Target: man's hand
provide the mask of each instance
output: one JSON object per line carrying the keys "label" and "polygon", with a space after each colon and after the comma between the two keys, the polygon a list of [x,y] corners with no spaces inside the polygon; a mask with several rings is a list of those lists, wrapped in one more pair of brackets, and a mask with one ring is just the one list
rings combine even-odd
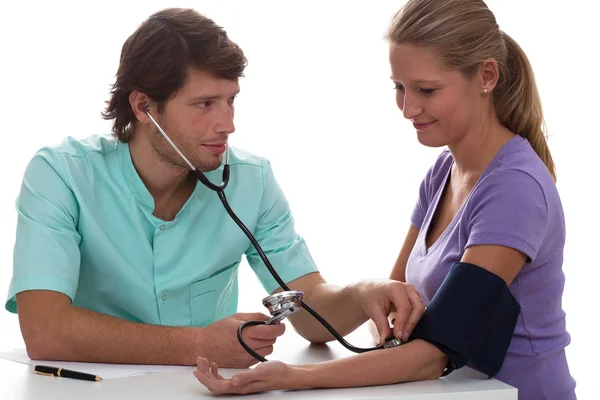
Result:
{"label": "man's hand", "polygon": [[386,338],[391,336],[392,332],[389,325],[388,317],[392,312],[396,312],[395,321],[393,324],[393,333],[396,338],[406,341],[412,332],[425,310],[425,308],[418,294],[412,285],[401,282],[389,280],[382,281],[363,281],[356,283],[352,286],[352,296],[355,301],[374,322],[377,328],[380,337],[379,344],[383,344]]}
{"label": "man's hand", "polygon": [[[258,361],[244,350],[237,338],[238,327],[243,323],[250,320],[267,321],[269,317],[260,313],[237,313],[216,322],[202,329],[203,333],[201,347],[203,349],[202,356],[225,368],[246,368],[258,362]],[[281,324],[251,326],[244,329],[243,336],[245,343],[257,353],[264,357],[272,353],[274,344],[277,338],[285,332],[285,324]]]}

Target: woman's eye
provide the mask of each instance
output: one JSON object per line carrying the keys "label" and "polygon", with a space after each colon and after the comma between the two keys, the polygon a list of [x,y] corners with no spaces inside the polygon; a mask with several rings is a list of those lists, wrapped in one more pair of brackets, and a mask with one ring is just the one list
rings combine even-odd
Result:
{"label": "woman's eye", "polygon": [[420,88],[421,93],[428,95],[430,95],[434,93],[435,89],[429,88]]}
{"label": "woman's eye", "polygon": [[397,84],[394,86],[394,90],[399,91],[400,91],[404,90],[404,86],[400,84]]}

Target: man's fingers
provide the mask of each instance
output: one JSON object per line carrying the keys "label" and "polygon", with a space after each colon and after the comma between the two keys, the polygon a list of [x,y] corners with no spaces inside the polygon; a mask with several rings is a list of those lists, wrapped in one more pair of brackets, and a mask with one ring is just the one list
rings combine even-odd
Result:
{"label": "man's fingers", "polygon": [[281,324],[262,325],[258,325],[245,328],[243,336],[250,339],[265,340],[271,340],[275,339],[280,336],[285,332],[285,324],[279,323]]}
{"label": "man's fingers", "polygon": [[408,298],[405,290],[402,283],[398,282],[397,285],[392,286],[390,296],[392,302],[396,308],[396,312],[394,328],[394,333],[397,338],[402,338],[404,334],[405,327],[411,313],[412,309],[411,304]]}
{"label": "man's fingers", "polygon": [[404,341],[408,340],[408,338],[421,318],[425,311],[425,308],[422,302],[420,297],[416,291],[412,286],[407,284],[405,287],[407,295],[411,304],[412,309],[408,318],[401,338]]}
{"label": "man's fingers", "polygon": [[264,314],[260,313],[238,313],[234,315],[239,319],[245,321],[255,320],[264,321],[268,320],[270,317]]}
{"label": "man's fingers", "polygon": [[384,344],[386,338],[390,336],[391,330],[387,318],[381,310],[377,310],[372,312],[371,318],[376,325],[379,336],[379,340],[378,344]]}
{"label": "man's fingers", "polygon": [[274,339],[263,340],[251,339],[247,339],[245,338],[244,340],[247,345],[253,349],[256,349],[265,347],[272,346],[275,344],[276,340]]}
{"label": "man's fingers", "polygon": [[259,348],[255,350],[256,353],[263,357],[265,357],[273,353],[274,348],[272,347],[274,346],[266,346],[268,347]]}

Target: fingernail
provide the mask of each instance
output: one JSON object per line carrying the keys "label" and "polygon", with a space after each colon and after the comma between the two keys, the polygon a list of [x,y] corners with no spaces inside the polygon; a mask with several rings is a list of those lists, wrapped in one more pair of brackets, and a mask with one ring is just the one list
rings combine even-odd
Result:
{"label": "fingernail", "polygon": [[402,339],[403,337],[403,331],[401,330],[400,329],[397,333],[397,338],[398,338]]}
{"label": "fingernail", "polygon": [[237,386],[239,383],[239,378],[235,377],[233,377],[231,381],[231,383],[233,386]]}

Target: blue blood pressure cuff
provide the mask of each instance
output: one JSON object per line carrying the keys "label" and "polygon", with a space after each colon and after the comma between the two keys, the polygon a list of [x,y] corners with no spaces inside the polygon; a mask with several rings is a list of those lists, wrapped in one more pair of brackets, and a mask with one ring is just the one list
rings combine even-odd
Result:
{"label": "blue blood pressure cuff", "polygon": [[483,268],[473,264],[458,262],[453,264],[447,276],[431,301],[421,319],[413,331],[409,340],[420,339],[430,342],[448,356],[449,362],[443,376],[469,363],[472,366],[491,377],[498,373],[504,361],[520,312],[520,306],[511,294],[504,280]]}

